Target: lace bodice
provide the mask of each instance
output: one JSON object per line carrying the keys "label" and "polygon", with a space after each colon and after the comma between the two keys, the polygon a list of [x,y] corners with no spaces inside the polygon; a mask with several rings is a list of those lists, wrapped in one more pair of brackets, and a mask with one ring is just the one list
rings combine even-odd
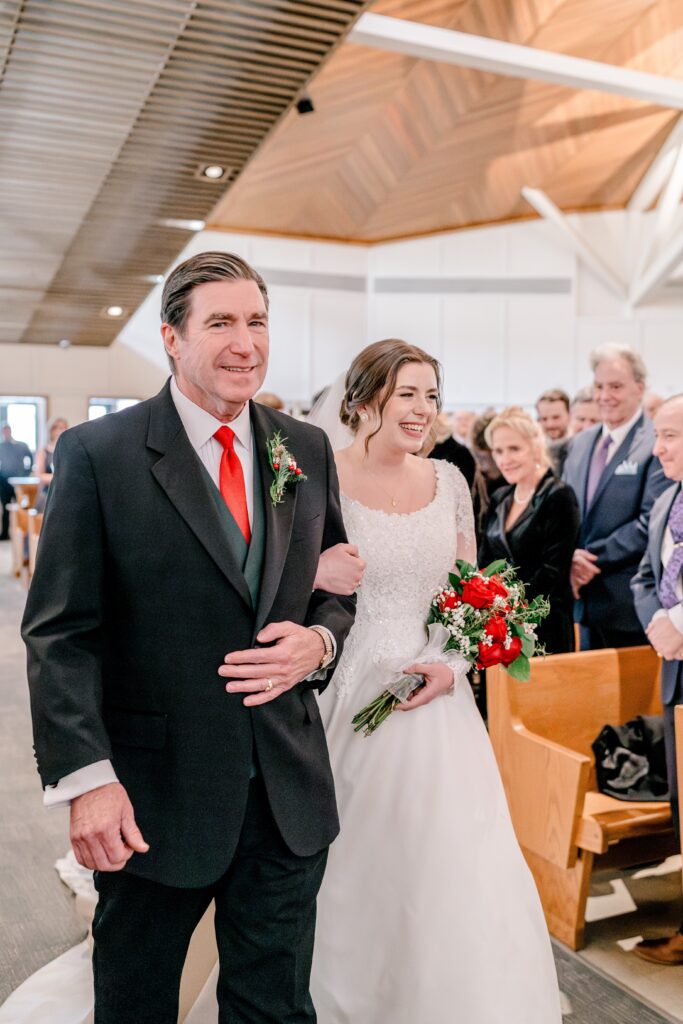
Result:
{"label": "lace bodice", "polygon": [[426,619],[434,593],[445,581],[457,558],[475,560],[475,538],[471,497],[462,474],[451,463],[432,459],[436,475],[436,491],[433,500],[421,509],[409,514],[389,513],[369,508],[342,494],[343,516],[350,542],[357,545],[366,564],[364,579],[359,591],[355,623],[332,681],[340,694],[347,693],[353,682],[360,657],[366,667],[369,655],[374,664],[404,656],[409,661],[422,649],[426,640]]}

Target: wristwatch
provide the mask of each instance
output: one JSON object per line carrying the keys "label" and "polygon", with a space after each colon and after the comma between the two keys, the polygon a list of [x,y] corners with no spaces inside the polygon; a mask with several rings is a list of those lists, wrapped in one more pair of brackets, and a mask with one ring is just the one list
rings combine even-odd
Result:
{"label": "wristwatch", "polygon": [[329,630],[322,626],[314,625],[309,628],[316,632],[322,639],[324,646],[324,653],[318,667],[320,669],[327,668],[334,659],[334,648]]}

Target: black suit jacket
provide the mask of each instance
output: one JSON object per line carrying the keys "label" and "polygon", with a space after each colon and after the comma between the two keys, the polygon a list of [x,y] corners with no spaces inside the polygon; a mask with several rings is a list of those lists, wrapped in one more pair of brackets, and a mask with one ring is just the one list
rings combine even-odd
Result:
{"label": "black suit jacket", "polygon": [[573,601],[569,579],[572,557],[579,536],[580,520],[577,500],[572,490],[548,471],[539,484],[530,502],[510,531],[506,532],[505,523],[513,497],[514,489],[510,484],[500,488],[493,495],[479,552],[479,563],[482,567],[495,559],[504,558],[517,567],[521,578],[527,586],[527,595],[531,598],[541,595],[549,598],[551,611],[539,628],[538,635],[548,653],[562,653],[574,650]]}
{"label": "black suit jacket", "polygon": [[[220,510],[208,492],[206,477],[179,419],[167,384],[158,396],[129,410],[68,430],[61,439],[22,630],[27,645],[36,755],[43,784],[51,783],[81,767],[109,757],[130,797],[150,852],[132,857],[126,870],[173,886],[202,886],[218,879],[230,863],[242,824],[252,764],[257,762],[280,833],[294,854],[309,855],[327,846],[339,830],[333,782],[315,695],[304,682],[265,706],[246,709],[240,695],[228,695],[217,672],[227,652],[252,647],[256,633],[269,621],[327,625],[336,638],[339,654],[354,616],[354,600],[312,590],[320,551],[345,539],[332,452],[323,431],[252,403],[251,416],[265,498],[266,546],[260,593],[256,609],[236,558],[226,540]],[[272,479],[265,441],[279,429],[309,479],[287,490],[283,503],[274,508],[267,493]]]}

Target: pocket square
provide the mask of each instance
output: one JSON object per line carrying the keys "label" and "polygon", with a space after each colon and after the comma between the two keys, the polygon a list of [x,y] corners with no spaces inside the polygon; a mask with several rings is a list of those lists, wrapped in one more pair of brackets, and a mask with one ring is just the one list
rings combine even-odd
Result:
{"label": "pocket square", "polygon": [[637,474],[639,466],[638,462],[634,461],[624,460],[615,468],[615,475],[625,475],[632,476]]}

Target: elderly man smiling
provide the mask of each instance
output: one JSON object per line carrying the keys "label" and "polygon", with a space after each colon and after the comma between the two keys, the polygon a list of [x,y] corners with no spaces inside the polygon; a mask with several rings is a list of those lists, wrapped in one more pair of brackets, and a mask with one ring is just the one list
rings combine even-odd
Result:
{"label": "elderly man smiling", "polygon": [[646,547],[648,518],[654,501],[667,485],[658,460],[653,454],[654,428],[642,411],[642,402],[646,379],[646,369],[640,356],[627,346],[608,345],[596,350],[590,358],[594,376],[593,391],[603,422],[573,438],[562,476],[577,494],[582,520],[579,546],[574,554],[570,580],[577,600],[575,617],[581,625],[581,648],[586,649],[639,645],[647,642],[634,609],[630,583]]}

